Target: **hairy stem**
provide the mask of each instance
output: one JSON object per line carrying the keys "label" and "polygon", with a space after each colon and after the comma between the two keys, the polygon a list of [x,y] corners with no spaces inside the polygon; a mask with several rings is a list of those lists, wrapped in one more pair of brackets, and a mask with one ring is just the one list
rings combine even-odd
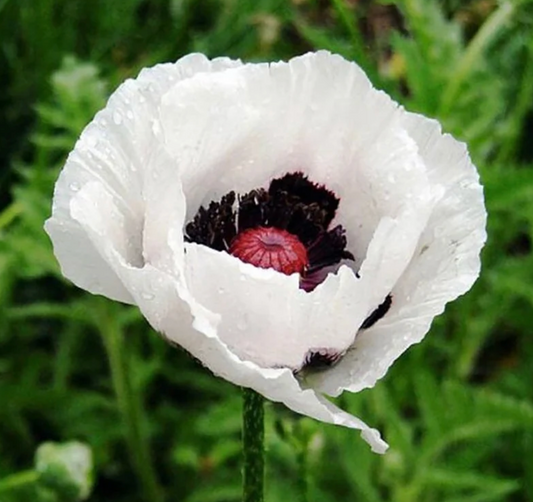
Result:
{"label": "hairy stem", "polygon": [[243,502],[263,502],[264,498],[264,408],[263,397],[251,389],[243,388],[243,430],[242,434],[243,444]]}

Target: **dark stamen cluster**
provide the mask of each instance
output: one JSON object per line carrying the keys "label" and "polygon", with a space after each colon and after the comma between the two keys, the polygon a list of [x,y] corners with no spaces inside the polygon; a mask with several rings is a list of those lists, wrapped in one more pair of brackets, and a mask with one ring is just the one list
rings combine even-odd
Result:
{"label": "dark stamen cluster", "polygon": [[392,296],[390,293],[385,299],[365,320],[362,325],[360,329],[367,329],[374,325],[377,321],[381,319],[389,310],[392,304]]}
{"label": "dark stamen cluster", "polygon": [[344,354],[333,349],[329,349],[323,348],[324,349],[309,350],[305,357],[302,369],[318,371],[328,369],[338,363]]}
{"label": "dark stamen cluster", "polygon": [[237,197],[234,192],[229,192],[218,202],[211,202],[207,208],[201,207],[193,220],[186,227],[186,234],[189,241],[205,245],[220,251],[228,251],[236,236],[246,230],[259,227],[272,227],[284,230],[296,236],[307,249],[309,258],[309,266],[302,276],[301,287],[306,290],[312,290],[328,274],[319,274],[323,269],[337,264],[344,259],[354,260],[353,255],[345,249],[347,244],[344,229],[340,225],[328,230],[339,205],[339,200],[333,193],[322,186],[313,183],[298,171],[273,180],[268,189],[259,188]]}
{"label": "dark stamen cluster", "polygon": [[235,211],[234,207],[236,199],[235,192],[232,191],[222,197],[220,202],[211,202],[206,210],[202,205],[198,211],[192,222],[186,225],[186,235],[189,242],[193,242],[204,245],[216,250],[221,251],[229,249],[231,242],[237,234],[237,229],[235,223]]}

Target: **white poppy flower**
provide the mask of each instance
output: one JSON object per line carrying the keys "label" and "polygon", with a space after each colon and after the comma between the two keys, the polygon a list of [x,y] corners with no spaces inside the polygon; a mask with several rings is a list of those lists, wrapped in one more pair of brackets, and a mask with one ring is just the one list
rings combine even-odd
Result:
{"label": "white poppy flower", "polygon": [[387,447],[376,430],[336,407],[323,396],[372,387],[401,353],[424,337],[434,317],[443,311],[445,304],[467,291],[480,273],[479,254],[485,240],[485,210],[478,175],[463,144],[442,133],[437,122],[406,111],[373,86],[358,66],[325,51],[271,64],[247,64],[223,58],[211,61],[198,53],[142,71],[137,79],[124,82],[83,132],[57,182],[52,217],[45,223],[64,275],[85,290],[138,306],[151,325],[168,339],[186,349],[214,373],[238,385],[251,388],[297,412],[327,422],[359,429],[375,452],[384,452]]}

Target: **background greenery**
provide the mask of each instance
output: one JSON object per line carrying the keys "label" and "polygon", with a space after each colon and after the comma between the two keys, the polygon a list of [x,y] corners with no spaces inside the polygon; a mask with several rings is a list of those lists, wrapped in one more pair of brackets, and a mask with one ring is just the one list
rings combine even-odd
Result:
{"label": "background greenery", "polygon": [[281,407],[269,405],[267,412],[267,502],[301,500],[302,471],[309,481],[309,501],[477,502],[533,500],[533,262],[531,247],[533,224],[533,1],[460,0],[399,0],[376,2],[361,0],[119,0],[0,0],[0,167],[0,501],[71,500],[37,490],[32,478],[12,477],[31,468],[35,451],[42,442],[81,440],[93,448],[95,484],[90,501],[136,501],[232,502],[240,499],[240,397],[238,389],[214,377],[184,353],[167,345],[149,329],[137,311],[78,290],[62,278],[41,225],[49,214],[54,180],[82,128],[124,78],[136,75],[140,68],[196,51],[254,61],[286,58],[322,47],[360,62],[376,85],[387,90],[406,107],[440,119],[447,130],[468,143],[483,180],[489,214],[489,239],[483,254],[483,273],[472,291],[438,317],[427,339],[404,355],[374,389],[339,399],[341,405],[381,429],[391,446],[386,456],[373,455],[355,432],[296,417]]}

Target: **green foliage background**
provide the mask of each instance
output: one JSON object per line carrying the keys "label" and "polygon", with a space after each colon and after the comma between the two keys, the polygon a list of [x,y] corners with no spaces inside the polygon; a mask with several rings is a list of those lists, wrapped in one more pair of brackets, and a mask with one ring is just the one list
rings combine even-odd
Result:
{"label": "green foliage background", "polygon": [[471,292],[447,308],[423,343],[406,353],[374,389],[339,398],[341,406],[379,428],[392,446],[386,456],[373,455],[355,432],[299,418],[281,407],[270,405],[267,410],[267,502],[301,500],[302,479],[309,479],[309,501],[476,502],[533,500],[533,262],[531,247],[533,228],[533,0],[395,0],[376,2],[365,0],[118,0],[0,0],[0,315],[0,502],[39,500],[30,484],[9,488],[1,480],[31,467],[36,447],[44,441],[80,440],[91,446],[95,460],[93,502],[231,502],[240,500],[240,390],[214,377],[184,353],[169,346],[150,330],[137,311],[78,290],[62,278],[42,226],[49,214],[54,180],[81,130],[120,82],[141,68],[194,51],[236,57],[250,61],[286,58],[323,47],[360,63],[377,86],[388,91],[408,108],[440,119],[447,130],[468,143],[484,184],[489,220],[482,275]]}

